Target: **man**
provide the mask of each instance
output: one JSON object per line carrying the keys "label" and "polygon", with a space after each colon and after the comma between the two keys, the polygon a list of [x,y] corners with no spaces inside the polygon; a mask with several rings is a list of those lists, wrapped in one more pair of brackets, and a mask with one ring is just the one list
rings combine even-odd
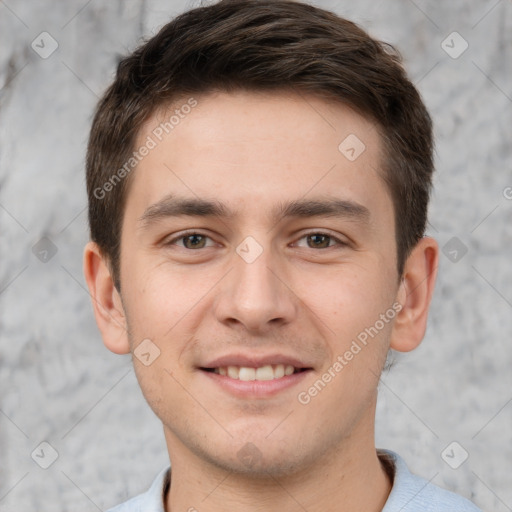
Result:
{"label": "man", "polygon": [[431,120],[417,92],[407,77],[394,50],[375,41],[356,25],[329,12],[302,3],[277,0],[227,0],[183,13],[119,65],[116,79],[99,104],[91,131],[87,162],[91,242],[86,246],[84,270],[105,345],[115,353],[132,353],[137,377],[148,404],[162,421],[172,469],[161,472],[148,492],[114,509],[118,511],[376,511],[477,511],[468,501],[410,474],[399,455],[374,448],[374,424],[378,381],[389,350],[410,351],[423,340],[438,261],[438,244],[424,234],[433,166]]}

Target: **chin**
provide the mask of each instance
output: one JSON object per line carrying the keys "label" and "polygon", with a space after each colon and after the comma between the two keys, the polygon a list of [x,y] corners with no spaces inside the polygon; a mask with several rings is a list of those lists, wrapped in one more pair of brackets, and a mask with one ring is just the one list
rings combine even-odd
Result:
{"label": "chin", "polygon": [[237,452],[233,457],[225,458],[213,458],[209,461],[221,469],[243,476],[246,476],[255,479],[260,479],[277,478],[292,475],[300,471],[303,467],[303,462],[299,461],[300,457],[296,453],[287,457],[280,454],[275,456],[258,452],[254,453],[252,458],[246,453],[242,456],[242,452],[250,452],[246,449],[251,445],[248,443]]}
{"label": "chin", "polygon": [[299,451],[299,448],[305,449],[304,445],[298,442],[290,443],[278,438],[272,442],[263,436],[261,438],[244,441],[239,441],[235,438],[231,440],[224,446],[216,441],[211,441],[208,446],[200,446],[188,447],[202,460],[222,470],[243,476],[258,479],[278,478],[295,474],[303,470],[315,461],[321,452],[321,447],[313,447],[308,451]]}

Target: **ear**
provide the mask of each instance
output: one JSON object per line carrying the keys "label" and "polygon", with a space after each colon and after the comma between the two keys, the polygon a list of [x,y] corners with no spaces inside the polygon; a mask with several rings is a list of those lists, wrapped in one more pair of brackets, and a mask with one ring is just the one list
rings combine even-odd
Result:
{"label": "ear", "polygon": [[91,297],[96,321],[106,347],[113,352],[119,354],[125,354],[130,352],[129,339],[125,314],[120,295],[114,285],[112,277],[108,263],[102,254],[97,244],[90,241],[86,246],[84,252],[84,273]]}
{"label": "ear", "polygon": [[405,352],[415,349],[421,342],[425,334],[429,307],[433,293],[437,274],[439,255],[438,243],[431,237],[423,237],[413,249],[404,266],[404,272],[397,296],[397,300],[403,307],[396,317],[392,330],[390,347],[395,350]]}

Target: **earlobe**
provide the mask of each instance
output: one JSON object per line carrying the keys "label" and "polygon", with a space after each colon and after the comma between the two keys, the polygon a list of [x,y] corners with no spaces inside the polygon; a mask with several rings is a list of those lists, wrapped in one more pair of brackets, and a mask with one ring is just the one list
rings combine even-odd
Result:
{"label": "earlobe", "polygon": [[391,336],[391,348],[398,351],[405,352],[415,349],[421,342],[425,334],[429,308],[434,289],[437,272],[439,252],[437,241],[430,237],[424,237],[416,245],[409,256],[405,264],[403,277],[397,295],[397,299],[403,307],[396,317]]}
{"label": "earlobe", "polygon": [[90,241],[86,246],[84,252],[84,273],[91,297],[95,317],[105,345],[111,351],[118,354],[125,354],[130,352],[129,340],[125,315],[120,295],[114,285],[109,266],[96,243]]}

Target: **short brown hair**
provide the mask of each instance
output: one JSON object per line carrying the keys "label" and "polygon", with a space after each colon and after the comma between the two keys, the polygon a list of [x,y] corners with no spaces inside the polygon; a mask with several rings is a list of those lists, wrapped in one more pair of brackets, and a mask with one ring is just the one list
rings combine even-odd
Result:
{"label": "short brown hair", "polygon": [[[326,10],[291,0],[222,0],[215,4],[196,8],[179,15],[133,53],[120,61],[115,79],[98,105],[91,129],[86,163],[91,239],[97,243],[110,264],[116,286],[120,286],[119,266],[122,219],[131,176],[113,183],[116,173],[130,157],[142,124],[158,109],[185,95],[242,89],[252,91],[296,90],[348,105],[376,123],[384,143],[383,177],[389,189],[394,206],[398,274],[402,274],[405,260],[425,231],[433,168],[432,122],[418,92],[405,73],[398,53],[392,46],[376,41],[357,25]],[[109,181],[108,195],[103,187]]]}

